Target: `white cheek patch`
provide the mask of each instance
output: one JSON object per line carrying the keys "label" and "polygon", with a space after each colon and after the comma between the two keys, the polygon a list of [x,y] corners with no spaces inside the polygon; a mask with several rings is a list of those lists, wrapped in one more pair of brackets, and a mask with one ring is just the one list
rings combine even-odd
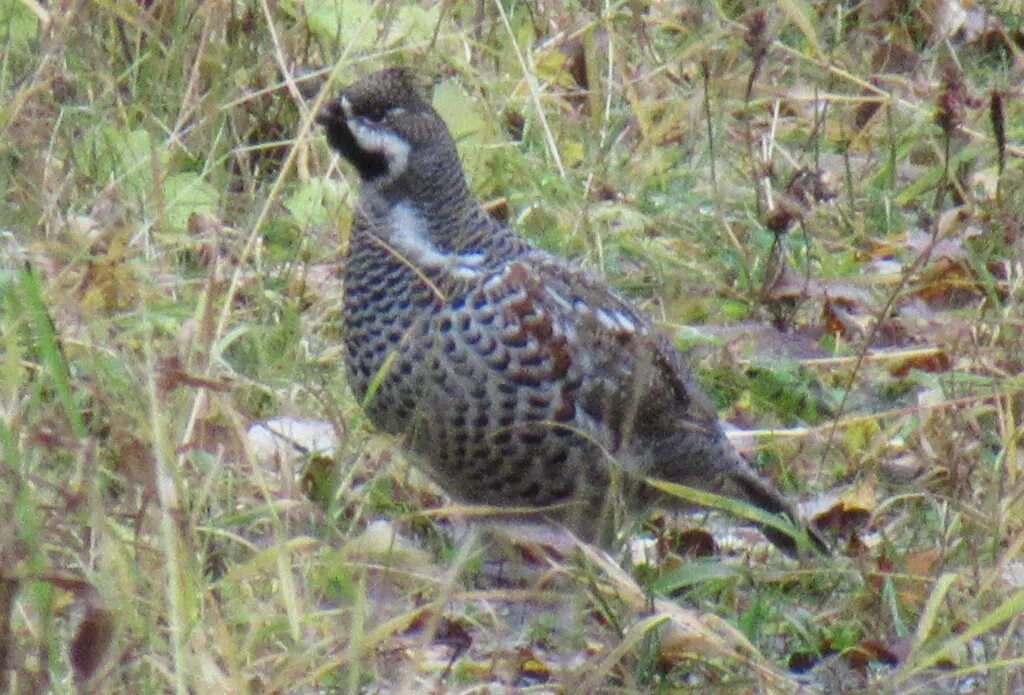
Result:
{"label": "white cheek patch", "polygon": [[389,242],[409,261],[422,268],[441,268],[459,278],[472,278],[478,276],[485,257],[483,253],[467,253],[461,254],[447,253],[437,248],[430,240],[421,217],[411,205],[400,204],[393,207],[388,214],[387,227],[390,233]]}
{"label": "white cheek patch", "polygon": [[348,117],[347,124],[357,144],[364,150],[381,154],[388,160],[388,178],[393,180],[404,173],[408,165],[408,159],[411,147],[408,142],[396,135],[367,125],[363,119],[358,117]]}

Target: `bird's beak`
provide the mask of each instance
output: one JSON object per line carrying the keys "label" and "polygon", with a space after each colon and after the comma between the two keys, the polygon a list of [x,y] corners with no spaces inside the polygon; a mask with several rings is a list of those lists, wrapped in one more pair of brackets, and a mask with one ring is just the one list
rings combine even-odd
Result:
{"label": "bird's beak", "polygon": [[322,106],[316,117],[316,123],[323,126],[328,126],[346,121],[352,114],[352,107],[348,97],[343,94],[339,99],[331,101]]}
{"label": "bird's beak", "polygon": [[344,121],[346,117],[346,111],[338,100],[332,100],[323,105],[317,114],[316,119],[316,124],[327,127]]}

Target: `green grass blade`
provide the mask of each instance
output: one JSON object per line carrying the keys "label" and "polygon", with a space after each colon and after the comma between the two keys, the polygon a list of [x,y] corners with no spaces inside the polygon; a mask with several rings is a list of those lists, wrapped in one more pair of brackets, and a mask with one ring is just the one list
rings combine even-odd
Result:
{"label": "green grass blade", "polygon": [[53,324],[43,298],[38,275],[34,268],[28,267],[21,272],[20,287],[42,363],[51,377],[53,387],[60,404],[69,420],[75,437],[81,439],[85,437],[86,429],[79,410],[75,405],[71,390],[69,366],[58,343]]}

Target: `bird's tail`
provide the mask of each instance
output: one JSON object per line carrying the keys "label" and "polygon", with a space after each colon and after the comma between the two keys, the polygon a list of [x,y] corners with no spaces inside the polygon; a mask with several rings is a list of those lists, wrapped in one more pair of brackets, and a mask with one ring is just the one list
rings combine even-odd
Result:
{"label": "bird's tail", "polygon": [[[793,504],[784,497],[771,483],[760,476],[744,461],[729,472],[729,487],[734,488],[737,497],[768,513],[786,516],[799,530],[803,530],[816,550],[826,555],[831,554],[831,548],[820,532],[811,524],[802,521]],[[758,524],[759,529],[769,541],[790,557],[799,556],[799,545],[796,538],[788,533],[768,524]]]}
{"label": "bird's tail", "polygon": [[[701,490],[745,503],[771,515],[785,515],[796,529],[805,531],[811,545],[824,554],[830,554],[829,546],[821,534],[810,525],[803,523],[795,507],[771,482],[760,475],[736,449],[721,430],[717,422],[709,416],[699,423],[693,417],[687,421],[687,426],[659,440],[649,450],[648,471],[658,480]],[[801,545],[793,535],[784,531],[785,524],[771,525],[755,518],[754,522],[766,537],[783,552],[792,557],[799,555]],[[654,483],[654,487],[679,500],[669,503],[674,507],[680,501],[717,506],[741,516],[750,517],[734,506],[712,500],[700,501],[700,495],[688,495]]]}

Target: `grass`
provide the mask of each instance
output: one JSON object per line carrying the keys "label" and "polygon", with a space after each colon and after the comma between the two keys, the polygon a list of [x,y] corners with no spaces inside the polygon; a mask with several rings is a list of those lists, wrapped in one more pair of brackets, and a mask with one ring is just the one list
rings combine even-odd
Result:
{"label": "grass", "polygon": [[[992,30],[945,36],[925,3],[888,5],[788,2],[760,12],[750,3],[372,3],[365,1],[41,4],[27,0],[0,0],[0,384],[0,493],[10,508],[0,531],[0,687],[4,692],[463,692],[498,684],[539,692],[836,692],[1018,692],[1022,681],[1021,335],[1024,119],[1019,82],[1024,26],[1013,3],[968,5],[992,12]],[[373,68],[409,64],[439,78],[434,101],[458,139],[473,190],[535,243],[585,264],[645,307],[685,348],[724,418],[758,433],[754,456],[765,473],[821,508],[820,523],[840,536],[837,557],[792,563],[747,542],[694,559],[682,549],[709,543],[704,531],[662,532],[651,542],[635,539],[622,565],[591,549],[555,556],[466,534],[438,490],[406,464],[397,442],[371,430],[343,382],[338,269],[356,192],[354,176],[331,156],[299,91],[300,69],[325,66],[336,88]],[[258,450],[246,430],[273,417],[275,422],[327,422],[330,452]]]}

